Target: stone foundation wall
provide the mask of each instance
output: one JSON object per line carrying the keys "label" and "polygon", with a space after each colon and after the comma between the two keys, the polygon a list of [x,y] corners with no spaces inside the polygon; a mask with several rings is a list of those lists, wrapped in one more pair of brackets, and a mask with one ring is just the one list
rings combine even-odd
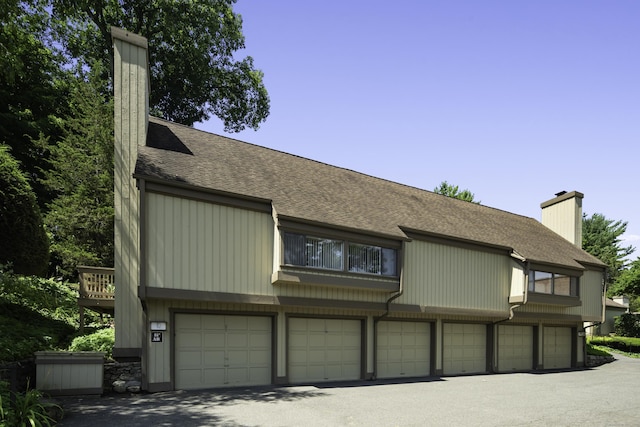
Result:
{"label": "stone foundation wall", "polygon": [[140,392],[142,375],[141,366],[141,362],[111,362],[109,363],[105,363],[104,368],[103,388],[106,393],[114,391],[119,393],[130,392],[136,393]]}
{"label": "stone foundation wall", "polygon": [[604,364],[612,362],[615,360],[613,356],[605,356],[587,355],[587,359],[586,364],[587,367],[593,367],[600,366]]}

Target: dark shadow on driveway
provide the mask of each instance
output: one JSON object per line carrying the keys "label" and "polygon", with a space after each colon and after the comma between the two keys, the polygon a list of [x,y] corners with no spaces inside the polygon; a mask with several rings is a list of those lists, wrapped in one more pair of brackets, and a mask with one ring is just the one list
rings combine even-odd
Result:
{"label": "dark shadow on driveway", "polygon": [[395,384],[402,384],[425,383],[444,381],[447,381],[441,377],[413,377],[411,378],[404,378],[382,379],[364,381],[360,380],[356,381],[332,382],[324,383],[315,383],[311,385],[317,389],[331,388],[366,387],[371,386],[377,386]]}
{"label": "dark shadow on driveway", "polygon": [[235,388],[191,391],[162,392],[150,394],[132,395],[111,395],[103,397],[67,397],[59,399],[65,413],[63,420],[58,425],[63,427],[88,426],[94,427],[119,426],[179,426],[230,425],[227,420],[220,419],[215,411],[215,407],[238,404],[246,401],[259,402],[294,401],[321,396],[325,394],[316,390],[299,390],[294,387],[270,387]]}

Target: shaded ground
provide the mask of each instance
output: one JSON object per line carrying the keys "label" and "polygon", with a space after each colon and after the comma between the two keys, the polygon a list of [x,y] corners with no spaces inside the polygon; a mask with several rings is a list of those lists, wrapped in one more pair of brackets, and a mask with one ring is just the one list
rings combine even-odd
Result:
{"label": "shaded ground", "polygon": [[66,398],[63,402],[67,414],[59,426],[213,426],[408,426],[412,425],[529,426],[640,426],[640,392],[640,360],[616,356],[617,361],[597,368],[562,372],[488,375],[419,380],[345,383],[316,386],[272,387],[160,393],[135,396],[113,396],[98,398]]}

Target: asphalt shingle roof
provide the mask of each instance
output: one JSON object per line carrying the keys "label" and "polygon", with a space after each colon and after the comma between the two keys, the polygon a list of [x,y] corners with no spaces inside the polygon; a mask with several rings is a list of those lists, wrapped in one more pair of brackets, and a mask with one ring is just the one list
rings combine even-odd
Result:
{"label": "asphalt shingle roof", "polygon": [[151,117],[146,147],[140,147],[136,169],[136,176],[174,182],[210,190],[263,200],[269,200],[278,215],[376,235],[406,239],[405,229],[458,240],[512,249],[530,261],[582,269],[582,264],[604,265],[596,258],[573,245],[534,219],[500,210],[443,196],[435,193],[229,138]]}

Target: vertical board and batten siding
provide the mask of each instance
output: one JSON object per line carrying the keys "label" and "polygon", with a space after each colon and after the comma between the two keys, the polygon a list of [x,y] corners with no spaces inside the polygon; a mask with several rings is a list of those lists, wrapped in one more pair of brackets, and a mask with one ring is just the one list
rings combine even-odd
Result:
{"label": "vertical board and batten siding", "polygon": [[486,310],[507,311],[509,307],[507,297],[510,291],[511,262],[508,256],[415,240],[406,244],[404,263],[404,294],[394,302],[400,304],[417,304],[427,306],[447,307]]}
{"label": "vertical board and batten siding", "polygon": [[148,113],[147,46],[144,38],[115,28],[113,32],[114,52],[114,126],[115,130],[114,175],[115,236],[114,249],[115,300],[116,348],[141,348],[142,310],[137,294],[139,263],[139,224],[138,199],[139,195],[133,175],[139,145],[145,145]]}
{"label": "vertical board and batten siding", "polygon": [[522,263],[519,263],[514,260],[510,260],[511,270],[511,281],[509,299],[517,302],[524,301],[524,297],[527,290],[527,278]]}
{"label": "vertical board and batten siding", "polygon": [[54,351],[37,351],[35,355],[36,370],[35,387],[41,391],[52,395],[95,394],[100,395],[103,391],[104,352],[76,352]]}
{"label": "vertical board and batten siding", "polygon": [[384,302],[388,297],[387,293],[337,287],[283,284],[274,286],[271,282],[274,265],[274,222],[270,214],[219,205],[212,203],[147,192],[147,235],[146,239],[147,255],[147,286],[185,290],[221,292],[251,295],[279,296],[372,302]]}
{"label": "vertical board and batten siding", "polygon": [[575,245],[580,246],[582,243],[582,198],[570,198],[550,205],[543,208],[541,214],[541,223]]}
{"label": "vertical board and batten siding", "polygon": [[269,214],[147,192],[148,219],[147,248],[147,285],[153,287],[200,291],[210,291],[249,294],[273,295],[270,279],[272,270],[273,220]]}

